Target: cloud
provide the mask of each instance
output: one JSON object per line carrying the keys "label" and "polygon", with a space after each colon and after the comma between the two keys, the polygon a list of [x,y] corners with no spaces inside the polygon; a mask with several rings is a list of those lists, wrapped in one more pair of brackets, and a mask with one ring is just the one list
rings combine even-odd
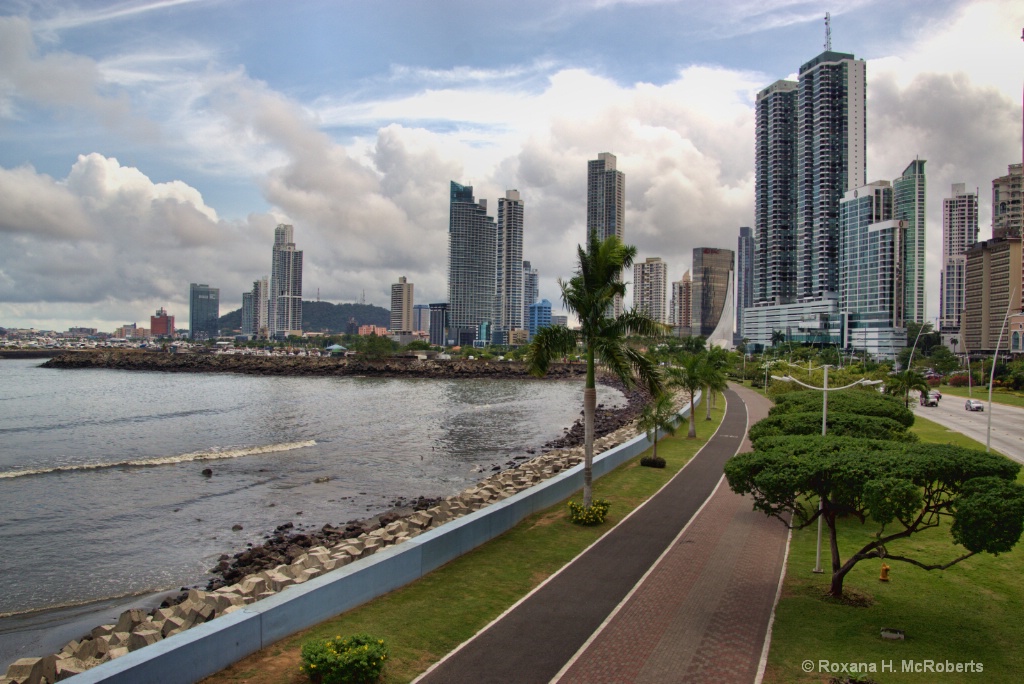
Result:
{"label": "cloud", "polygon": [[99,115],[106,124],[112,125],[125,121],[130,104],[125,96],[110,91],[94,61],[88,58],[66,52],[53,52],[41,55],[36,46],[29,21],[21,17],[0,16],[0,110],[10,116],[17,115],[19,102],[71,112],[79,108],[85,108]]}

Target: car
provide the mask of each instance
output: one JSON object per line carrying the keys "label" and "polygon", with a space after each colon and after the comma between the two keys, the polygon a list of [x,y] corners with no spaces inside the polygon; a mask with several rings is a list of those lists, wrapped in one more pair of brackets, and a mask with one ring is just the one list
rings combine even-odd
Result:
{"label": "car", "polygon": [[972,399],[967,399],[965,403],[965,410],[970,411],[984,411],[984,404],[980,400]]}
{"label": "car", "polygon": [[941,395],[936,391],[930,391],[926,393],[921,393],[920,398],[920,402],[921,406],[931,407],[938,406]]}

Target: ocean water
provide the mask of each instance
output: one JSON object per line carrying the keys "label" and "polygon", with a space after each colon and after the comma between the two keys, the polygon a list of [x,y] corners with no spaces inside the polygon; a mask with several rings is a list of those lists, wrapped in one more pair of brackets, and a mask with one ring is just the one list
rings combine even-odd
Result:
{"label": "ocean water", "polygon": [[[491,468],[557,437],[578,417],[583,402],[581,381],[526,381],[268,377],[212,374],[169,374],[104,370],[40,369],[40,360],[0,360],[0,575],[5,579],[0,598],[0,616],[194,584],[204,580],[219,556],[259,542],[278,525],[288,522],[317,528],[383,512],[397,496],[448,496],[485,477]],[[621,392],[601,387],[599,400],[610,407],[624,402]]]}

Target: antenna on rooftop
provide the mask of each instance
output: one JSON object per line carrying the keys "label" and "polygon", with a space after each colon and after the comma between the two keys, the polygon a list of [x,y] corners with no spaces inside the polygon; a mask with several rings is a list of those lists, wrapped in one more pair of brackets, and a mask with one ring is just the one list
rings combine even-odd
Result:
{"label": "antenna on rooftop", "polygon": [[361,292],[360,304],[365,306],[365,290],[364,288]]}
{"label": "antenna on rooftop", "polygon": [[826,30],[826,41],[824,46],[826,51],[831,51],[832,48],[831,43],[831,34],[830,17],[830,13],[826,11],[825,19],[824,19]]}

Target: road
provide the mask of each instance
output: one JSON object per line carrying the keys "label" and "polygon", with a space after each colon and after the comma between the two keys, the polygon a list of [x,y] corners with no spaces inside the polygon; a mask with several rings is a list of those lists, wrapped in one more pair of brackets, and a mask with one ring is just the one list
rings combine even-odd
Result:
{"label": "road", "polygon": [[[964,407],[966,399],[951,395],[944,395],[938,407],[924,407],[912,403],[912,407],[917,415],[941,424],[950,429],[963,433],[985,445],[989,416],[989,408],[986,393],[975,393],[974,398],[982,400],[985,405],[985,412],[967,412]],[[991,414],[991,448],[1020,463],[1024,463],[1024,409],[993,402]]]}

